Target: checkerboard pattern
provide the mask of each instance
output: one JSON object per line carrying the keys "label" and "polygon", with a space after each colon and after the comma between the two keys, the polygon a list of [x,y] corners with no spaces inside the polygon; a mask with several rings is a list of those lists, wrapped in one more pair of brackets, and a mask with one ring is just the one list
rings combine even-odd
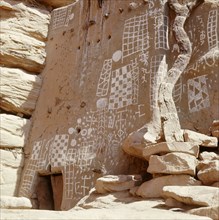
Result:
{"label": "checkerboard pattern", "polygon": [[34,143],[32,152],[31,157],[32,160],[36,160],[39,159],[40,152],[42,143],[42,141],[39,141]]}
{"label": "checkerboard pattern", "polygon": [[50,163],[52,167],[60,167],[65,165],[67,149],[69,140],[69,135],[64,134],[62,135],[56,135],[52,146],[51,145],[50,159]]}
{"label": "checkerboard pattern", "polygon": [[132,79],[131,72],[128,72],[127,67],[126,65],[125,67],[116,70],[112,72],[112,76],[111,91],[109,102],[109,109],[116,109],[121,108],[128,105],[132,104]]}

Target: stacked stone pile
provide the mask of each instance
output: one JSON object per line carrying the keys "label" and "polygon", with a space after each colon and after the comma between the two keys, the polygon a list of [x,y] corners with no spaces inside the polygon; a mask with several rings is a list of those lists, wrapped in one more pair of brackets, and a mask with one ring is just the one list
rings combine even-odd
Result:
{"label": "stacked stone pile", "polygon": [[36,106],[37,99],[39,95],[42,82],[40,74],[45,65],[46,53],[45,49],[47,40],[48,26],[50,18],[50,12],[43,7],[35,7],[27,1],[4,0],[0,2],[0,8],[1,20],[0,24],[1,30],[1,42],[0,65],[0,116],[0,161],[1,166],[0,177],[0,196],[16,196],[20,180],[22,167],[24,162],[24,147],[28,136],[31,123],[30,119]]}
{"label": "stacked stone pile", "polygon": [[[162,198],[166,200],[166,206],[171,207],[183,208],[189,212],[194,214],[207,216],[217,220],[219,216],[219,164],[218,141],[217,137],[209,136],[188,130],[183,130],[184,142],[163,142],[151,144],[144,144],[141,138],[141,130],[130,135],[124,143],[123,149],[128,153],[148,161],[148,165],[147,172],[151,174],[153,178],[147,181],[143,182],[139,175],[127,176],[123,175],[119,176],[107,176],[99,178],[96,183],[96,191],[99,193],[122,191],[130,189],[129,192],[134,196],[138,196],[146,199],[155,198]],[[216,127],[214,122],[212,127]]]}

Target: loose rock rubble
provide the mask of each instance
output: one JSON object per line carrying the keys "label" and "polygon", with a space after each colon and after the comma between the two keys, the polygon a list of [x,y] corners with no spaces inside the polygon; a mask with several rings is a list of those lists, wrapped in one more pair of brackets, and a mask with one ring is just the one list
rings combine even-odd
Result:
{"label": "loose rock rubble", "polygon": [[[153,174],[153,178],[147,181],[143,182],[140,186],[136,186],[133,181],[128,188],[126,179],[130,179],[129,176],[122,176],[122,179],[118,176],[103,177],[97,180],[96,189],[98,193],[114,192],[118,191],[117,187],[111,187],[110,190],[100,190],[100,183],[102,183],[102,188],[105,188],[103,186],[111,183],[114,178],[117,182],[120,191],[130,189],[130,193],[132,196],[139,197],[146,199],[155,198],[163,198],[167,207],[172,208],[179,208],[190,213],[202,216],[206,216],[215,219],[219,218],[218,202],[219,200],[219,191],[218,187],[219,179],[219,167],[218,138],[209,136],[189,130],[183,130],[184,138],[184,142],[176,142],[144,143],[141,132],[133,132],[125,141],[122,147],[125,152],[145,159],[149,164],[147,172]],[[215,121],[212,125],[216,125]]]}

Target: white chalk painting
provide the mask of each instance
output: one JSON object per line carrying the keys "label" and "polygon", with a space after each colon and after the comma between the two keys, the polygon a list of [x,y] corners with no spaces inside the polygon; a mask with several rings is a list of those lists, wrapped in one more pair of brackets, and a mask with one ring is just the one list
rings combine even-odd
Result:
{"label": "white chalk painting", "polygon": [[[120,147],[121,143],[127,136],[129,131],[133,129],[136,121],[144,121],[146,116],[145,109],[149,104],[151,110],[157,107],[158,93],[159,85],[163,80],[168,69],[165,52],[167,50],[174,52],[179,52],[178,44],[169,49],[168,39],[169,25],[168,17],[163,15],[163,10],[154,8],[154,2],[149,0],[149,9],[142,15],[130,18],[125,21],[121,45],[112,55],[103,61],[103,65],[101,69],[96,90],[96,109],[92,109],[83,116],[77,119],[74,125],[68,128],[65,134],[58,134],[48,139],[37,141],[33,144],[33,149],[29,163],[25,171],[20,194],[24,196],[29,196],[38,170],[61,167],[64,180],[64,195],[66,199],[78,199],[87,194],[89,190],[94,184],[94,178],[95,174],[91,168],[99,169],[104,173],[103,168],[107,160],[109,165],[106,172],[110,172],[111,169],[116,166],[126,166],[125,155],[124,160],[118,159],[123,152]],[[187,90],[183,87],[181,77],[177,83],[173,95],[175,102],[179,104],[183,92],[188,92],[188,109],[191,113],[199,111],[210,106],[210,101],[207,86],[206,75],[190,79],[187,83]],[[205,26],[207,29],[207,34],[209,50],[218,45],[218,36],[216,32],[217,22],[217,10],[211,10]],[[69,7],[62,9],[58,9],[54,11],[52,27],[54,29],[67,25],[73,17],[72,9],[70,5]],[[139,93],[141,86],[149,88],[150,103],[142,103],[139,99]],[[153,22],[154,33],[152,39],[149,39],[148,22]],[[155,50],[159,50],[159,54],[150,55],[148,50],[150,46],[155,48]],[[200,44],[202,44],[206,34],[204,30],[200,39]],[[204,25],[203,19],[199,16],[196,18]],[[160,49],[164,51],[162,55]]]}

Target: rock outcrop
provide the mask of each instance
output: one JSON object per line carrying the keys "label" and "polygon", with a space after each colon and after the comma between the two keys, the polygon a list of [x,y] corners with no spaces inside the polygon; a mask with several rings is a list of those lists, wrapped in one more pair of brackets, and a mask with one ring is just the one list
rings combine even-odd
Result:
{"label": "rock outcrop", "polygon": [[30,7],[21,1],[7,0],[2,0],[0,6],[1,18],[1,41],[2,41],[0,57],[0,65],[3,65],[9,67],[21,68],[34,73],[40,73],[44,67],[45,63],[46,54],[45,49],[50,15],[48,11],[38,8]]}
{"label": "rock outcrop", "polygon": [[41,77],[38,75],[43,69],[45,65],[46,53],[46,45],[48,30],[48,26],[50,19],[50,12],[43,6],[33,1],[29,1],[1,0],[0,5],[1,48],[0,59],[0,105],[0,117],[1,121],[0,125],[1,171],[1,178],[0,182],[1,188],[1,195],[10,196],[17,196],[23,165],[25,147],[31,125],[30,117],[35,109],[37,100],[39,95],[42,83]]}
{"label": "rock outcrop", "polygon": [[30,116],[34,110],[35,108],[37,99],[39,95],[42,82],[41,77],[36,75],[32,75],[20,69],[0,67],[1,77],[0,85],[1,89],[0,94],[1,98],[0,102],[1,104],[1,108],[9,112],[17,113],[21,113],[25,115]]}

